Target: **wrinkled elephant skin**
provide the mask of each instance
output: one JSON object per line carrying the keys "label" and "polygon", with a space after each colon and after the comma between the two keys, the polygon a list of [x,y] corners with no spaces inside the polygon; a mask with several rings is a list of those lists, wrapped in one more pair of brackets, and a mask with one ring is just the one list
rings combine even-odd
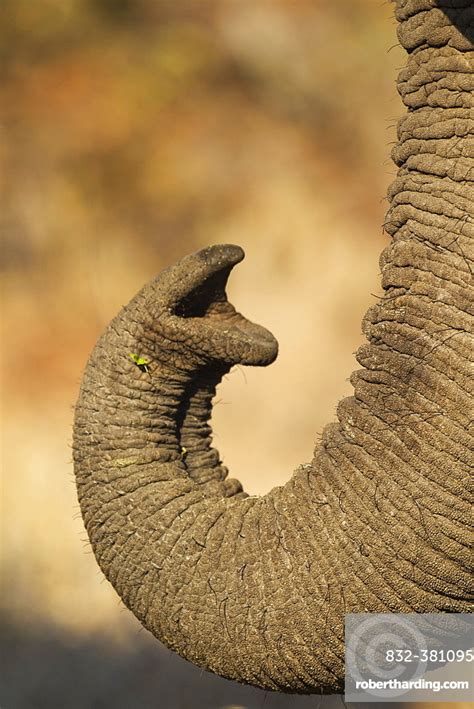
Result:
{"label": "wrinkled elephant skin", "polygon": [[265,688],[300,693],[341,691],[344,680],[344,614],[348,612],[468,612],[472,600],[471,511],[468,493],[471,372],[472,291],[473,115],[473,9],[470,0],[397,0],[398,38],[409,54],[407,65],[400,73],[397,86],[408,111],[399,123],[393,158],[400,170],[389,191],[390,207],[384,225],[392,240],[380,257],[384,297],[365,314],[363,328],[367,341],[356,353],[361,368],[351,376],[355,394],[339,403],[336,422],[327,426],[310,464],[298,468],[286,485],[260,497],[248,497],[228,474],[211,442],[211,402],[220,379],[235,364],[267,365],[277,357],[277,344],[271,333],[241,316],[227,300],[225,287],[230,271],[244,257],[241,248],[232,245],[212,246],[187,257],[148,283],[115,318],[98,341],[85,370],[75,415],[74,457],[79,499],[85,524],[98,563],[127,606],[157,638],[189,660],[220,675]]}

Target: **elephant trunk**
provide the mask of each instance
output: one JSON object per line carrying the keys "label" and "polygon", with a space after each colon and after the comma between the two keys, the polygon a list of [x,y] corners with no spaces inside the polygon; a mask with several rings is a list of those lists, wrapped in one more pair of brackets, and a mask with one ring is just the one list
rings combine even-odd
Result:
{"label": "elephant trunk", "polygon": [[87,365],[76,410],[74,434],[74,456],[79,498],[87,531],[100,566],[125,603],[158,638],[192,662],[224,676],[266,688],[297,692],[341,691],[344,671],[344,614],[350,612],[451,612],[468,610],[471,584],[469,548],[470,508],[465,484],[468,478],[469,345],[467,337],[471,324],[469,245],[472,227],[468,211],[473,198],[467,136],[473,127],[469,78],[472,74],[472,47],[457,28],[469,28],[472,16],[469,0],[446,12],[428,0],[398,0],[399,39],[409,53],[408,67],[399,76],[399,88],[409,113],[399,124],[399,143],[393,152],[400,171],[389,193],[391,204],[385,225],[393,240],[381,256],[383,299],[365,315],[363,326],[368,341],[356,354],[363,368],[353,374],[354,396],[339,403],[337,422],[327,427],[312,462],[300,467],[286,485],[260,497],[246,497],[237,481],[229,480],[211,441],[209,424],[212,398],[219,380],[234,363],[266,365],[277,356],[277,344],[269,332],[241,317],[227,301],[224,287],[231,268],[244,257],[240,248],[231,246],[211,247],[188,257],[147,285],[111,323],[96,346]]}

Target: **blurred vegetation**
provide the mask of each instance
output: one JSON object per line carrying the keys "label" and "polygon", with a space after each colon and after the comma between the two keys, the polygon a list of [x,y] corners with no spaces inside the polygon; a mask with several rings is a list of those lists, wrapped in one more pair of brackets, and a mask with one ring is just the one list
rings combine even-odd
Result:
{"label": "blurred vegetation", "polygon": [[[193,706],[224,706],[224,690],[205,695],[200,672],[173,658],[146,639],[129,613],[118,613],[118,598],[100,576],[88,549],[76,502],[70,462],[71,414],[83,365],[100,329],[145,280],[182,255],[210,243],[234,241],[244,246],[249,257],[232,286],[232,297],[247,315],[273,329],[282,343],[280,362],[268,371],[230,377],[216,412],[218,444],[235,475],[254,493],[283,481],[304,455],[309,458],[318,432],[332,416],[337,399],[347,392],[353,352],[360,339],[359,322],[377,287],[377,255],[382,247],[383,198],[394,169],[387,161],[399,104],[394,90],[395,68],[403,63],[397,48],[391,4],[366,0],[5,0],[1,4],[1,67],[0,102],[3,119],[0,158],[2,164],[3,414],[4,461],[2,562],[3,570],[2,610],[7,619],[8,672],[1,707],[112,707],[149,707],[168,676],[184,678],[175,698],[155,706],[190,706],[183,688],[188,681],[197,695]],[[124,688],[119,699],[110,689],[132,646],[161,666],[179,668],[154,681],[152,695],[144,687],[145,677],[136,675],[143,693],[131,704]],[[258,706],[263,695],[243,695],[227,683],[229,705],[245,696],[249,706]],[[82,693],[68,703],[71,676],[81,677]],[[264,706],[285,706],[282,699],[268,698]],[[46,671],[63,657],[57,674]]]}
{"label": "blurred vegetation", "polygon": [[233,1],[73,0],[5,0],[2,6],[7,25],[2,48],[5,75],[2,92],[7,140],[4,152],[7,192],[4,258],[9,269],[35,270],[40,259],[64,273],[63,265],[97,247],[117,249],[117,242],[133,244],[137,261],[158,252],[165,262],[182,252],[183,235],[191,249],[198,246],[207,229],[226,218],[253,195],[255,184],[265,172],[265,150],[255,146],[264,132],[295,130],[305,145],[306,159],[330,160],[334,171],[365,176],[357,182],[362,214],[370,186],[380,196],[381,186],[368,184],[373,149],[382,157],[383,149],[371,137],[383,135],[383,125],[368,111],[367,96],[377,88],[386,93],[386,81],[373,57],[383,57],[390,37],[386,10],[379,2],[346,0],[330,2]]}

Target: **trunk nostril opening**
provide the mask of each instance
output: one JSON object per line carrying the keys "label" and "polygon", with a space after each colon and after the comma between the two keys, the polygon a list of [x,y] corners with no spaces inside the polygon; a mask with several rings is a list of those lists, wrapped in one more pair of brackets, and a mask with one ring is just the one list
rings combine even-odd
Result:
{"label": "trunk nostril opening", "polygon": [[227,299],[225,288],[231,268],[228,267],[219,271],[194,288],[177,302],[173,309],[173,314],[183,318],[195,318],[204,317],[216,309],[227,303]]}

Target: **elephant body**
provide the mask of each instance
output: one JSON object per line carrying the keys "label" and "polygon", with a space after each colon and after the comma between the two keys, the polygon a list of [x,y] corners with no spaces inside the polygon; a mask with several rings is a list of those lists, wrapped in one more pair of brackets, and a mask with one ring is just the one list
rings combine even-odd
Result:
{"label": "elephant body", "polygon": [[336,422],[327,426],[311,462],[298,468],[286,484],[261,497],[247,496],[238,481],[231,479],[212,445],[209,422],[216,385],[234,364],[268,365],[277,356],[277,344],[271,333],[240,315],[227,300],[225,286],[231,269],[244,257],[241,248],[229,245],[210,247],[187,257],[146,285],[106,328],[87,364],[76,409],[74,429],[74,457],[79,499],[85,524],[98,563],[127,606],[156,637],[194,663],[223,676],[270,689],[302,693],[341,691],[344,679],[344,614],[370,612],[468,612],[472,599],[470,478],[470,367],[472,319],[472,199],[473,65],[472,32],[474,12],[470,0],[397,0],[400,41],[408,53],[408,63],[399,76],[399,90],[408,112],[398,125],[399,142],[392,152],[399,172],[389,191],[390,206],[384,227],[392,239],[380,258],[384,296],[364,315],[363,328],[367,341],[356,353],[361,368],[351,376],[355,394],[339,403]]}

